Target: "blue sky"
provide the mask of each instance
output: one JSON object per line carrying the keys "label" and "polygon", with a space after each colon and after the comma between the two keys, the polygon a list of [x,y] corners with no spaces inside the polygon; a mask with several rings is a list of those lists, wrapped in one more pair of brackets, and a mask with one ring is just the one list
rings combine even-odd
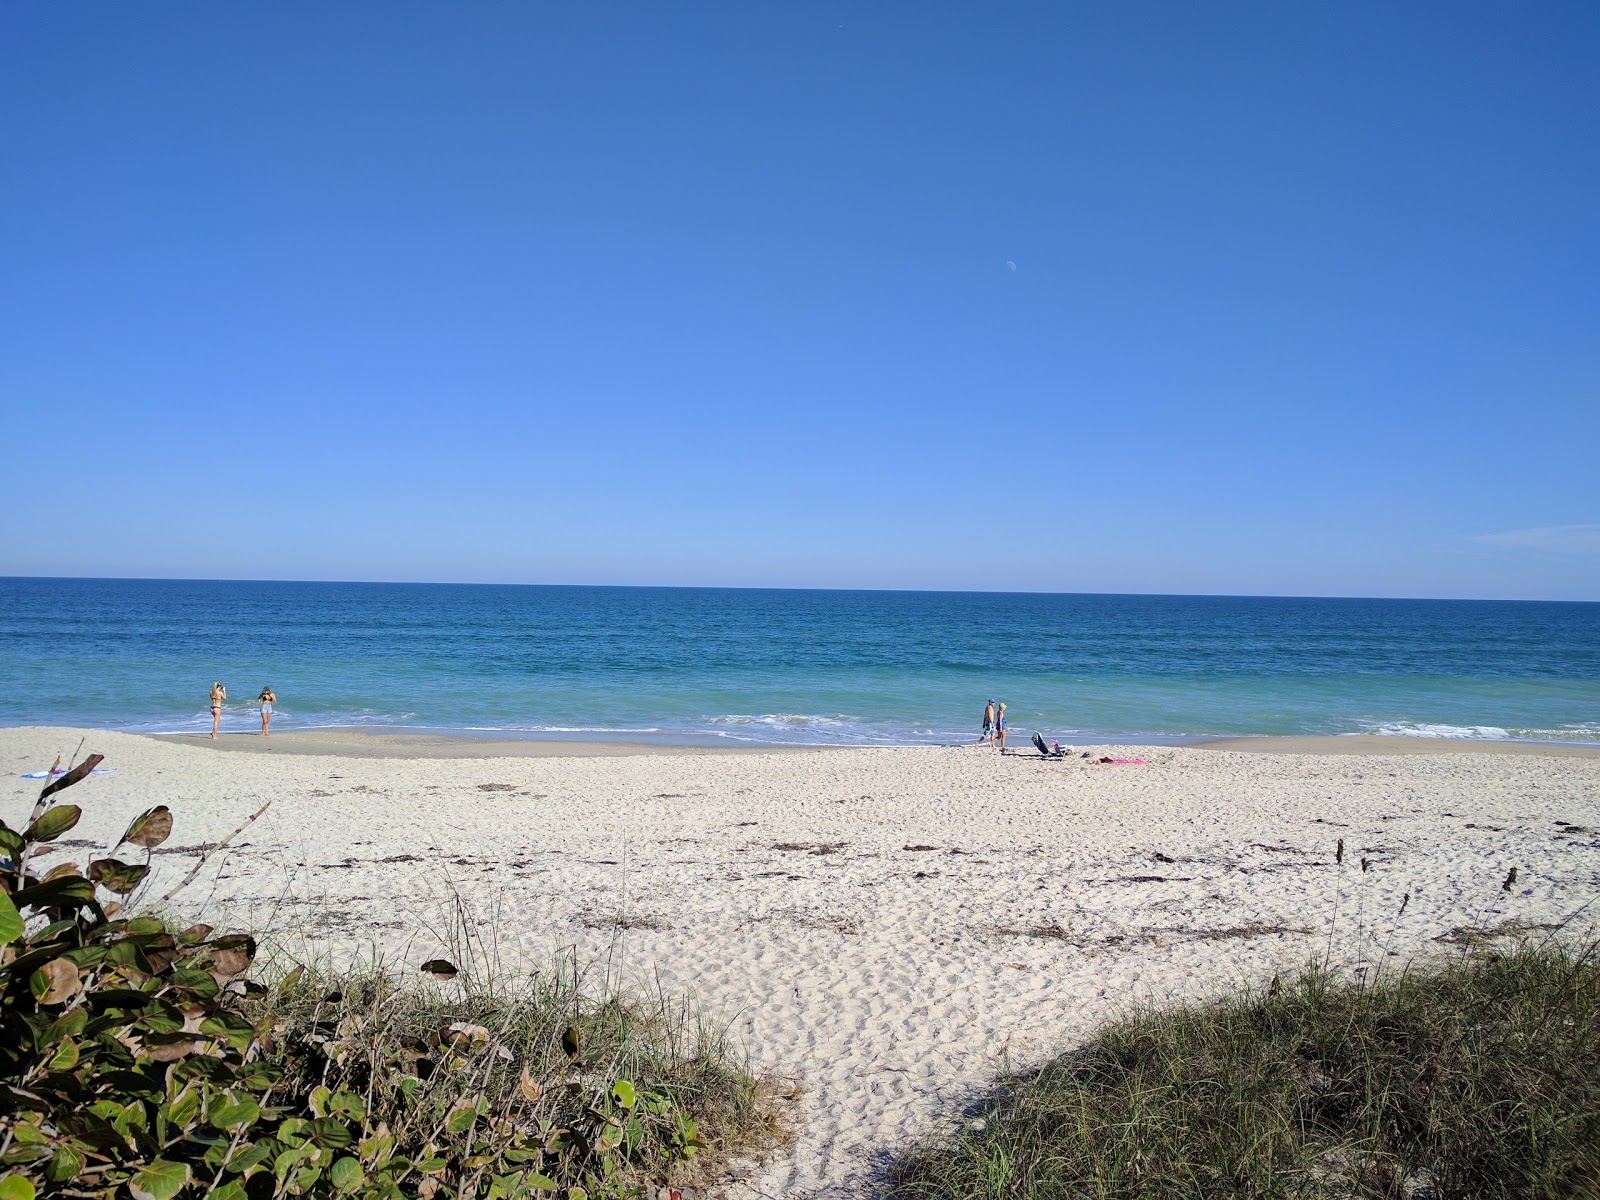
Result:
{"label": "blue sky", "polygon": [[0,475],[0,573],[1304,594],[1600,598],[1600,6],[1585,3],[857,5],[5,5],[0,16],[0,399],[11,467]]}

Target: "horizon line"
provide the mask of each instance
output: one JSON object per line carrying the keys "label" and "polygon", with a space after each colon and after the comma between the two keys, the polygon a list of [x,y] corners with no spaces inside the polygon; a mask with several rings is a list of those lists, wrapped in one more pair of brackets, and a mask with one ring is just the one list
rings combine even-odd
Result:
{"label": "horizon line", "polygon": [[1473,603],[1600,604],[1600,600],[1512,597],[1431,596],[1293,593],[1090,591],[906,587],[825,587],[794,585],[759,585],[521,582],[503,581],[318,579],[208,576],[30,575],[0,573],[0,580],[107,582],[306,584],[363,586],[497,587],[671,590],[883,593],[995,596],[1077,596],[1203,599],[1366,600]]}

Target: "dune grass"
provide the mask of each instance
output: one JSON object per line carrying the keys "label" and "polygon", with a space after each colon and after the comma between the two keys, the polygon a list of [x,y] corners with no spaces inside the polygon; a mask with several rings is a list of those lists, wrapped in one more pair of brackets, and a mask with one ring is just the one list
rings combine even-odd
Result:
{"label": "dune grass", "polygon": [[1006,1081],[967,1129],[943,1144],[917,1150],[899,1159],[888,1194],[893,1200],[1181,1197],[1412,1198],[1600,1197],[1600,947],[1573,949],[1548,941],[1500,955],[1484,951],[1381,978],[1371,985],[1336,983],[1321,969],[1310,969],[1294,982],[1221,1003],[1141,1011],[1034,1074]]}
{"label": "dune grass", "polygon": [[[521,1130],[592,1130],[595,1094],[607,1094],[616,1080],[626,1080],[639,1097],[632,1114],[642,1127],[605,1194],[624,1194],[647,1183],[698,1181],[715,1177],[730,1153],[758,1150],[780,1138],[757,1084],[720,1027],[709,1023],[686,1001],[628,993],[587,980],[570,964],[512,980],[468,978],[431,982],[372,966],[337,972],[300,972],[270,991],[275,1040],[269,1057],[286,1073],[284,1092],[299,1096],[319,1087],[362,1095],[373,1119],[387,1124],[402,1153],[451,1155],[448,1116],[465,1096],[480,1097],[489,1115],[512,1114]],[[477,1051],[463,1056],[440,1051],[476,1044]]]}

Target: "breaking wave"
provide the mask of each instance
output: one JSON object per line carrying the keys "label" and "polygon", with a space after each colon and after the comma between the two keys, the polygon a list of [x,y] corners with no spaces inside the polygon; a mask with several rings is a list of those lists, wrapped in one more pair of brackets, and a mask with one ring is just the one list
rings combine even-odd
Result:
{"label": "breaking wave", "polygon": [[1378,735],[1465,740],[1562,742],[1587,743],[1600,741],[1600,722],[1574,723],[1546,729],[1475,725],[1471,726],[1409,721],[1390,721],[1373,724],[1362,731]]}

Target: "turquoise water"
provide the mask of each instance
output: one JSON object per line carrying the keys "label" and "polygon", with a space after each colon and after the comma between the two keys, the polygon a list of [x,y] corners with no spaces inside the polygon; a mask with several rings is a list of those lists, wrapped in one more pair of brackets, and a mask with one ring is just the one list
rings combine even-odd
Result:
{"label": "turquoise water", "polygon": [[1038,730],[1062,740],[1159,739],[1244,734],[1415,733],[1432,736],[1600,742],[1600,604],[1139,596],[30,579],[0,578],[0,724],[66,724],[144,731],[208,730],[207,693],[214,678],[229,685],[224,729],[259,728],[251,699],[268,683],[280,696],[274,727],[404,726],[534,736],[841,744],[949,743],[972,739],[986,698],[1006,700],[1013,734]]}

